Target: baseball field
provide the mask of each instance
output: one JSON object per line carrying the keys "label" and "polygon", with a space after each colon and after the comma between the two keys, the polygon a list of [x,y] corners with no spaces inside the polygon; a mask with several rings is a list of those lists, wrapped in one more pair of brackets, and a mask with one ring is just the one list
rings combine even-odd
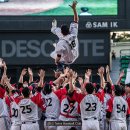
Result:
{"label": "baseball field", "polygon": [[[71,4],[73,0],[9,0],[8,2],[0,3],[0,15],[7,15],[12,16],[17,15],[42,16],[56,16],[56,15],[60,16],[64,16],[73,15],[72,9],[69,6],[69,4]],[[79,16],[81,12],[81,7],[86,8],[87,8],[88,11],[86,11],[92,15],[117,15],[118,7],[118,3],[117,5],[118,0],[77,0],[78,2],[77,9]]]}
{"label": "baseball field", "polygon": [[[76,0],[78,1],[77,10],[79,15],[81,12],[81,7],[85,7],[89,9],[88,12],[92,14],[93,15],[117,15],[118,9],[118,0]],[[35,15],[51,15],[49,16],[54,15],[73,15],[73,13],[71,9],[68,5],[72,3],[73,0],[64,0],[64,2],[62,2],[59,6],[59,7],[49,10],[38,13],[32,14]]]}

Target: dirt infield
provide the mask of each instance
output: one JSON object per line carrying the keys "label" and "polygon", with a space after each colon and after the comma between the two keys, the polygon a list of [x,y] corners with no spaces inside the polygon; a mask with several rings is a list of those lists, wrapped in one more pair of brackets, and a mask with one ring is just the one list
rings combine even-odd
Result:
{"label": "dirt infield", "polygon": [[0,15],[24,15],[36,13],[45,11],[56,8],[57,7],[64,1],[62,0],[10,0],[9,2],[1,3],[0,4]]}

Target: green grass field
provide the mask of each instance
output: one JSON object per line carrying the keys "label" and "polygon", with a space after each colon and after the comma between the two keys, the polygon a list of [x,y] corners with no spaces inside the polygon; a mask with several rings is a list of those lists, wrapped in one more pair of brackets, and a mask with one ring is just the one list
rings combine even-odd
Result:
{"label": "green grass field", "polygon": [[[79,15],[81,12],[80,8],[82,7],[86,7],[89,8],[89,11],[87,11],[93,15],[117,15],[118,6],[117,1],[119,0],[77,0],[78,1],[77,10]],[[72,9],[68,6],[68,5],[72,3],[73,0],[64,0],[64,3],[62,4],[57,8],[43,12],[35,13],[37,14],[31,14],[34,15],[39,15],[44,16],[48,15],[46,16],[61,15],[65,16],[69,15],[73,15]]]}

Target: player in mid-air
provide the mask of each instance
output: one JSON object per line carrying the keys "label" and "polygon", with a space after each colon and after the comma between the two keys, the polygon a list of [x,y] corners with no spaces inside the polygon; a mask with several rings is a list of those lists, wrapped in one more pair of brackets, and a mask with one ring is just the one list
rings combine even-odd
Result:
{"label": "player in mid-air", "polygon": [[74,23],[73,21],[70,25],[70,29],[67,25],[62,25],[61,28],[57,27],[57,21],[55,20],[53,20],[52,25],[51,32],[56,35],[58,36],[59,40],[55,47],[55,50],[51,53],[51,57],[56,60],[55,61],[55,62],[57,66],[57,69],[58,71],[63,70],[64,67],[62,66],[72,64],[78,57],[79,56],[78,45],[78,41],[77,37],[78,33],[78,22],[79,20],[76,9],[77,1],[75,1],[71,4],[73,5],[68,5],[73,9],[74,15]]}

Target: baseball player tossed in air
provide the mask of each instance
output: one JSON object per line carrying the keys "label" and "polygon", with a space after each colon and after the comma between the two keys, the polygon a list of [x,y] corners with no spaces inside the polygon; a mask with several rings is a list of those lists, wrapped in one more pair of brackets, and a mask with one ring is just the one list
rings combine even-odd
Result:
{"label": "baseball player tossed in air", "polygon": [[55,62],[57,66],[57,70],[58,69],[62,70],[63,68],[63,64],[68,65],[68,64],[72,64],[78,57],[79,56],[78,45],[78,41],[77,37],[78,33],[78,22],[79,20],[76,9],[77,1],[75,1],[71,4],[73,5],[68,5],[73,9],[74,15],[74,23],[73,21],[70,25],[70,29],[67,25],[62,25],[61,28],[57,27],[57,21],[55,20],[53,20],[52,25],[51,32],[56,35],[58,36],[59,40],[55,47],[55,49],[50,55],[54,60],[55,58]]}

